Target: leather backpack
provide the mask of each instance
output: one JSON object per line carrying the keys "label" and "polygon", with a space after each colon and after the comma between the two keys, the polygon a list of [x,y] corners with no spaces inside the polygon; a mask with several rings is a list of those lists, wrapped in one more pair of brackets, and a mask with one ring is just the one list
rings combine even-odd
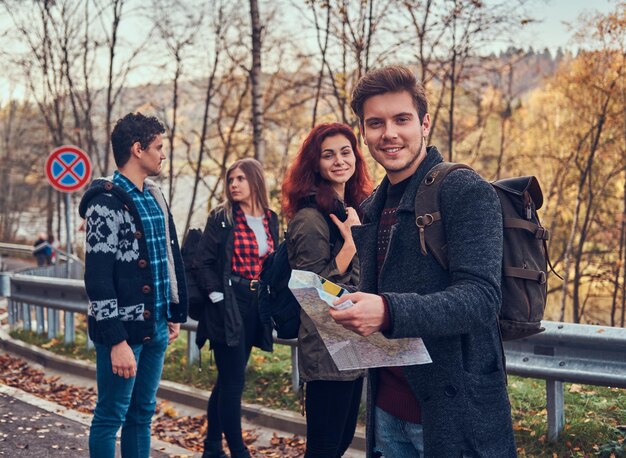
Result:
{"label": "leather backpack", "polygon": [[[543,195],[538,181],[533,175],[499,180],[491,183],[497,193],[501,207],[503,222],[503,249],[501,289],[502,295],[502,303],[498,318],[503,340],[512,340],[530,336],[545,331],[541,324],[547,299],[547,278],[549,262],[547,247],[550,232],[540,224],[537,211],[543,205]],[[448,264],[445,235],[439,205],[439,194],[442,182],[449,173],[460,168],[471,169],[468,165],[445,162],[441,162],[432,168],[421,183],[416,194],[415,203],[416,224],[419,232],[420,250],[423,255],[431,254],[444,269],[448,271]]]}

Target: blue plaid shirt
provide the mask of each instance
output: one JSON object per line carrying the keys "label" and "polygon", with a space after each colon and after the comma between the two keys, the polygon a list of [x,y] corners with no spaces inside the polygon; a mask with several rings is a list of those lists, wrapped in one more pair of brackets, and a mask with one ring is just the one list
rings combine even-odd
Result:
{"label": "blue plaid shirt", "polygon": [[159,205],[152,194],[148,191],[142,192],[127,178],[118,171],[114,171],[113,183],[119,186],[130,195],[139,213],[144,230],[149,253],[150,263],[153,278],[155,299],[155,312],[157,317],[169,317],[168,305],[169,301],[170,288],[168,268],[167,245],[165,226],[165,218]]}

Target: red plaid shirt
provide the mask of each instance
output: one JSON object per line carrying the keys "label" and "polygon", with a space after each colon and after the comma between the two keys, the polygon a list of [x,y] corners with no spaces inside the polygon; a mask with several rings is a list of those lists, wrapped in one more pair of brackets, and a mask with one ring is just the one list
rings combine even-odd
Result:
{"label": "red plaid shirt", "polygon": [[258,279],[262,268],[263,261],[268,254],[274,251],[274,243],[269,228],[270,213],[267,210],[263,222],[264,229],[267,237],[268,251],[263,257],[259,257],[258,244],[253,230],[248,226],[245,215],[238,205],[233,209],[234,215],[234,246],[232,260],[232,273],[237,276],[248,279]]}

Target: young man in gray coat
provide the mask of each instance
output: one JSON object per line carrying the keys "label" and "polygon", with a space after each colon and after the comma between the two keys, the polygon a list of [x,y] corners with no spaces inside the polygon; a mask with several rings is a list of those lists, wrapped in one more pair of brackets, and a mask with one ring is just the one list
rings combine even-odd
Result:
{"label": "young man in gray coat", "polygon": [[352,229],[361,264],[360,291],[342,296],[337,303],[350,299],[355,305],[345,310],[330,310],[334,320],[364,337],[380,330],[387,338],[421,337],[432,358],[431,364],[370,370],[368,394],[367,456],[404,457],[484,457],[503,458],[516,456],[497,317],[501,301],[502,218],[498,199],[491,185],[470,169],[459,169],[451,172],[441,185],[440,208],[446,236],[449,270],[445,271],[430,254],[422,256],[414,208],[416,191],[432,167],[443,160],[436,148],[425,144],[431,124],[424,88],[409,69],[397,65],[369,71],[357,84],[352,94],[352,108],[359,119],[361,132],[373,158],[386,169],[386,178],[362,206],[363,224]]}

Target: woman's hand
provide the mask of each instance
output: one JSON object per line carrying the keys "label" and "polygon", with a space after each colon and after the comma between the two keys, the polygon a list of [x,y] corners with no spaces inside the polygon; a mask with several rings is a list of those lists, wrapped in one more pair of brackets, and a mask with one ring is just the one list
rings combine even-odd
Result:
{"label": "woman's hand", "polygon": [[354,241],[352,237],[351,228],[352,226],[361,224],[359,217],[355,209],[351,207],[346,207],[347,217],[343,223],[334,215],[330,213],[330,217],[337,226],[344,240],[343,246],[335,258],[338,271],[343,274],[347,271],[353,258],[356,253],[356,249]]}
{"label": "woman's hand", "polygon": [[344,222],[340,221],[334,214],[330,214],[330,218],[335,224],[338,228],[344,240],[344,243],[353,243],[352,238],[351,227],[355,225],[360,225],[361,223],[358,215],[356,211],[353,207],[346,207],[347,218]]}

